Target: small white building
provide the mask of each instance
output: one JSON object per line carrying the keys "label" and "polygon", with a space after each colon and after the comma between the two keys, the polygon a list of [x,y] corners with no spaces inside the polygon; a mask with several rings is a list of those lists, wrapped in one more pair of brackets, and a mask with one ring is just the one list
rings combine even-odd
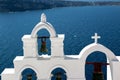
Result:
{"label": "small white building", "polygon": [[[85,73],[85,66],[87,57],[94,52],[97,51],[103,52],[106,56],[109,62],[110,66],[109,66],[107,71],[108,75],[108,80],[120,80],[120,61],[117,59],[120,59],[120,57],[116,57],[113,52],[101,44],[100,45],[97,41],[100,36],[97,36],[97,34],[91,38],[95,39],[95,42],[86,46],[87,47],[83,48],[79,54],[80,55],[68,55],[70,56],[64,55],[64,44],[63,42],[65,37],[64,34],[56,34],[56,32],[53,26],[48,22],[47,21],[46,16],[47,15],[43,14],[41,16],[41,22],[40,22],[36,25],[32,31],[32,33],[28,35],[24,35],[22,38],[23,44],[24,56],[18,56],[14,59],[13,64],[14,62],[14,68],[12,68],[6,69],[2,72],[1,77],[2,80],[22,80],[22,76],[21,75],[24,70],[28,68],[29,68],[35,71],[37,79],[38,80],[51,80],[52,75],[53,77],[52,71],[56,69],[56,68],[60,68],[64,70],[67,79],[65,80],[86,80]],[[40,56],[38,54],[38,49],[37,36],[37,32],[42,29],[46,29],[50,34],[51,48],[51,55],[49,56],[44,56],[46,55]]]}

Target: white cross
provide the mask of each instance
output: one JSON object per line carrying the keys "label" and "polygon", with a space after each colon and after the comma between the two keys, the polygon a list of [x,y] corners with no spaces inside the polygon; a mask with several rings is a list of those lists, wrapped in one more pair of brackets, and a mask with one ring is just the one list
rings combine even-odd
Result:
{"label": "white cross", "polygon": [[94,44],[95,43],[99,42],[98,41],[98,39],[102,38],[99,36],[98,35],[96,32],[95,35],[91,37],[91,38],[95,40]]}

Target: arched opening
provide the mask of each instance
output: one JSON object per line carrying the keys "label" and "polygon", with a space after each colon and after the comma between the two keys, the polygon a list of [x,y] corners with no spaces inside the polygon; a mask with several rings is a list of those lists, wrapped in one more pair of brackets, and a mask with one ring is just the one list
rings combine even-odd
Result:
{"label": "arched opening", "polygon": [[[50,49],[51,45],[50,36],[49,32],[45,29],[41,29],[37,34],[38,38],[37,37],[38,49],[38,54],[41,55],[47,55],[45,54],[50,55],[51,55],[51,47]],[[46,45],[43,45],[42,40],[44,40],[45,44]]]}
{"label": "arched opening", "polygon": [[21,78],[22,76],[21,80],[37,80],[36,72],[30,68],[27,68],[23,70],[21,74]]}
{"label": "arched opening", "polygon": [[[112,69],[113,65],[112,67],[112,61],[118,61],[118,60],[112,51],[107,48],[104,46],[100,44],[92,43],[94,44],[91,44],[85,47],[80,53],[80,55],[79,55],[82,62],[83,63],[81,67],[83,68],[82,73],[86,72],[85,71],[85,66],[87,57],[92,53],[98,51],[104,53],[109,61],[110,69],[112,78],[113,80],[113,75],[115,74],[112,73]],[[85,77],[85,76],[86,75],[82,76]],[[96,58],[96,57],[95,56],[95,58]]]}
{"label": "arched opening", "polygon": [[[96,80],[107,80],[107,62],[106,55],[104,53],[96,51],[97,52],[94,52],[89,55],[88,56],[86,60],[85,71],[86,80],[95,80],[96,77]],[[97,66],[98,69],[100,66],[100,71],[96,72],[94,71],[97,64],[98,64],[98,68]]]}
{"label": "arched opening", "polygon": [[[46,52],[47,52],[46,46],[46,39],[49,39],[48,42],[48,43],[51,42],[50,39],[51,37],[56,37],[56,32],[52,25],[50,23],[46,22],[46,17],[44,13],[41,17],[41,21],[43,22],[39,22],[34,28],[31,33],[31,37],[34,38],[36,38],[36,35],[38,39],[43,39],[41,40],[42,44],[42,45],[38,45],[38,48],[41,46],[42,48],[41,47],[41,52]],[[49,46],[48,50],[50,50],[49,53],[47,53],[48,54],[49,56],[51,52],[50,48],[51,46],[50,45],[52,44],[48,44],[48,48]],[[41,32],[43,31],[39,31],[44,29],[46,32],[47,30],[47,34],[49,33],[49,35],[45,36],[47,35],[45,35],[46,33],[42,33],[45,31]],[[43,34],[40,36],[39,37],[40,32]],[[39,55],[41,55],[41,53],[39,53],[39,48],[38,51]],[[41,43],[37,41],[38,44]],[[43,54],[47,54],[46,53],[45,53]],[[37,34],[38,34],[38,35],[37,36]]]}
{"label": "arched opening", "polygon": [[64,69],[60,68],[55,68],[51,73],[51,80],[67,80],[67,78],[66,71]]}

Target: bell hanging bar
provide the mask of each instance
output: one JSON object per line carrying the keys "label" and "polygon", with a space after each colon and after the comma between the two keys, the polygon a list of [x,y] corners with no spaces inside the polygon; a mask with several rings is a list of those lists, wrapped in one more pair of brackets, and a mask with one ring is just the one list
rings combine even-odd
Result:
{"label": "bell hanging bar", "polygon": [[46,38],[51,38],[47,36],[40,36],[36,38],[39,38],[37,39]]}

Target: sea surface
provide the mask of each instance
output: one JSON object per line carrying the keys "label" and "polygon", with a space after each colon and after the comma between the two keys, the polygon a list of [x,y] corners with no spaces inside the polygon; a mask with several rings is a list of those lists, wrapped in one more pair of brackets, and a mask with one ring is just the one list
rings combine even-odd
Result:
{"label": "sea surface", "polygon": [[[79,54],[82,49],[86,46],[94,42],[95,41],[90,38],[95,34],[93,33],[98,33],[98,35],[102,37],[97,42],[105,46],[111,50],[116,54],[114,55],[120,56],[120,6],[88,6],[84,7],[73,7],[57,8],[42,10],[35,11],[17,12],[0,13],[0,73],[6,68],[12,68],[14,67],[13,63],[13,59],[17,56],[22,56],[23,54],[23,50],[22,45],[23,47],[22,41],[21,39],[23,35],[28,34],[30,34],[35,25],[40,21],[40,17],[42,13],[45,13],[47,16],[47,21],[51,23],[54,27],[58,35],[59,34],[65,34],[64,47],[64,53],[67,55],[75,55]],[[106,57],[103,53],[97,52],[92,53],[87,59],[87,61],[92,62],[106,62]],[[92,80],[93,65],[86,65],[86,76],[87,80]],[[44,35],[49,36],[49,34],[47,31],[43,30],[42,30],[38,33],[40,36]],[[50,56],[50,42],[48,39],[47,43],[47,47],[49,51],[48,53]],[[107,67],[103,66],[103,70],[105,79],[106,80],[106,68]],[[39,41],[38,41],[39,43],[41,42]],[[41,55],[41,53],[38,54]]]}

